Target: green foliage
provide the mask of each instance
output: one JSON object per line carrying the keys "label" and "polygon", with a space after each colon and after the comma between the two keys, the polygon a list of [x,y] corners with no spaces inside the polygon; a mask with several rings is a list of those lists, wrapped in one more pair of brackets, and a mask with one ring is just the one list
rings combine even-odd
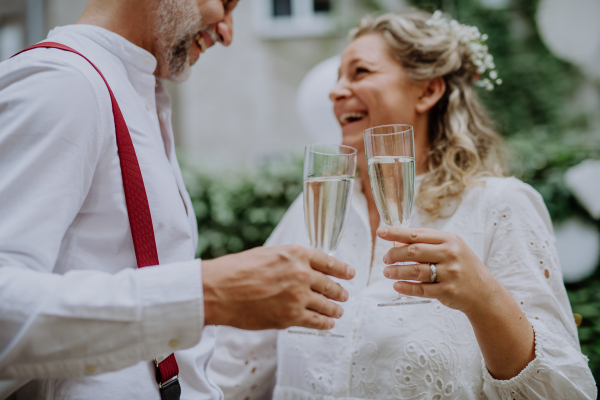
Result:
{"label": "green foliage", "polygon": [[600,269],[598,269],[593,277],[581,283],[567,285],[567,289],[573,312],[580,314],[583,318],[583,322],[578,331],[582,352],[588,356],[589,360],[589,365],[596,380],[598,382],[600,378],[600,275]]}
{"label": "green foliage", "polygon": [[293,161],[269,163],[259,168],[239,174],[227,173],[215,176],[184,168],[184,178],[191,197],[197,219],[199,236],[197,256],[207,260],[231,253],[238,252],[258,246],[262,246],[291,203],[302,192],[302,161],[297,159]]}
{"label": "green foliage", "polygon": [[[461,23],[478,26],[481,32],[489,34],[488,45],[503,83],[491,92],[480,90],[480,95],[503,135],[510,136],[518,132],[529,132],[541,125],[560,131],[571,122],[564,114],[564,103],[580,82],[580,78],[575,68],[553,56],[542,42],[537,31],[534,17],[538,2],[534,0],[513,0],[508,9],[491,10],[482,6],[480,0],[454,0],[454,16]],[[442,3],[449,3],[443,0],[411,0],[414,6],[430,11],[443,9]]]}
{"label": "green foliage", "polygon": [[510,165],[513,174],[534,187],[543,197],[554,222],[560,222],[570,217],[577,216],[583,219],[591,220],[591,216],[581,207],[565,185],[564,176],[566,170],[587,159],[600,159],[600,138],[578,133],[564,136],[550,133],[539,127],[527,133],[519,133],[509,138],[508,143],[513,153]]}

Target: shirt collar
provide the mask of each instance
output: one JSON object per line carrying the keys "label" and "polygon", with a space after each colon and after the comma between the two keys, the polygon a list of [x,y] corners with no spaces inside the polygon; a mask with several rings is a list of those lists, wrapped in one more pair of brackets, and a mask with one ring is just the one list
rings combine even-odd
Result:
{"label": "shirt collar", "polygon": [[117,56],[121,60],[132,65],[137,69],[144,73],[154,74],[157,64],[156,58],[151,53],[140,47],[132,43],[123,37],[111,31],[94,25],[77,24],[75,25],[69,25],[52,29],[48,35],[49,40],[53,36],[60,33],[71,32],[86,36]]}

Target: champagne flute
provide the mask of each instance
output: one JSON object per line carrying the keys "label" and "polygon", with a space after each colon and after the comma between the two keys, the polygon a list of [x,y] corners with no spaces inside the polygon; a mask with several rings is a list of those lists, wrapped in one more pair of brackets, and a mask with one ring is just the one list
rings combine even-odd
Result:
{"label": "champagne flute", "polygon": [[[385,125],[364,130],[365,149],[371,186],[378,211],[384,224],[389,227],[399,226],[408,227],[411,216],[414,197],[415,163],[414,138],[413,128],[409,125]],[[432,300],[409,296],[401,296],[377,306],[392,306],[429,303]],[[399,263],[395,265],[408,265],[413,263]],[[395,246],[401,246],[401,243],[394,243]]]}
{"label": "champagne flute", "polygon": [[[307,146],[305,150],[303,191],[305,223],[310,246],[315,249],[333,256],[338,246],[344,229],[350,207],[356,169],[357,150],[351,147],[340,145],[315,144]],[[332,337],[343,337],[343,335],[334,334],[328,331],[294,329],[287,332]]]}

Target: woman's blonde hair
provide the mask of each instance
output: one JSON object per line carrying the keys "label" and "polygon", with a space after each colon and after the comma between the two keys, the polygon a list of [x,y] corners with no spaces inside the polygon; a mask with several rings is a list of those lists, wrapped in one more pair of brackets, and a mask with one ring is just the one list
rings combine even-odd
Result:
{"label": "woman's blonde hair", "polygon": [[432,219],[439,217],[443,199],[459,198],[466,187],[482,184],[478,179],[485,176],[504,176],[506,154],[503,140],[494,127],[473,87],[473,81],[477,68],[472,62],[470,50],[448,32],[427,24],[432,15],[422,11],[415,10],[399,14],[386,14],[376,18],[367,16],[349,33],[353,40],[369,34],[379,34],[384,38],[392,56],[403,66],[410,79],[418,82],[442,76],[446,84],[446,91],[436,105],[429,112],[429,170],[421,185],[416,201],[418,207],[429,214]]}

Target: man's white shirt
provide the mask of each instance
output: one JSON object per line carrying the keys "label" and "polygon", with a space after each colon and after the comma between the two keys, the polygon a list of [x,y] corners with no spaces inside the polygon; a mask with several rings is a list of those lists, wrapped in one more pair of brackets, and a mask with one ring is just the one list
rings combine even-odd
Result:
{"label": "man's white shirt", "polygon": [[34,49],[0,64],[0,379],[38,377],[18,391],[17,398],[38,399],[160,399],[150,359],[174,351],[181,371],[182,399],[221,399],[221,391],[207,379],[205,371],[214,347],[214,327],[205,327],[200,260],[194,260],[197,237],[195,217],[176,159],[171,124],[171,107],[168,93],[153,74],[157,63],[153,56],[115,33],[90,25],[73,25],[52,30],[47,40],[73,47],[92,61],[104,75],[116,97],[128,127],[137,155],[150,207],[161,266],[137,269],[121,176],[110,97],[102,78],[85,59],[75,54],[55,49]]}

